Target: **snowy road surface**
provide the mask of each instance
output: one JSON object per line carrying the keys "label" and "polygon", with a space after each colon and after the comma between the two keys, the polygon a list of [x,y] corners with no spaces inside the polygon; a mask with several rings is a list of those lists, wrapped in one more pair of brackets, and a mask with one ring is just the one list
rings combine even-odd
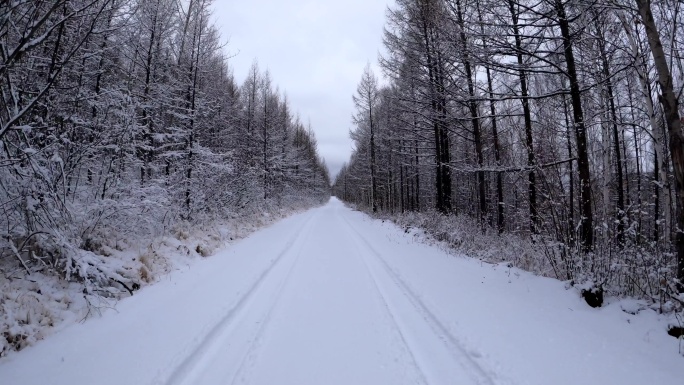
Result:
{"label": "snowy road surface", "polygon": [[435,247],[415,243],[413,235],[349,209],[333,198],[328,205],[287,219],[258,232],[209,259],[202,260],[123,301],[101,317],[65,328],[46,340],[0,362],[0,385],[41,384],[63,385],[88,384],[269,384],[325,385],[340,384],[545,384],[684,384],[684,360],[677,352],[677,342],[665,333],[654,312],[644,312],[635,316],[624,312],[616,305],[599,310],[590,308],[560,282],[449,255]]}

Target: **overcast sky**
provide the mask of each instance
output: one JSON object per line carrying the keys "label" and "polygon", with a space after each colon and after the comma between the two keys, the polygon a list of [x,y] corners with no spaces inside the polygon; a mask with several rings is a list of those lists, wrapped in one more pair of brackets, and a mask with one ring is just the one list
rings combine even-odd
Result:
{"label": "overcast sky", "polygon": [[378,77],[380,72],[376,65],[378,54],[382,48],[382,39],[385,11],[391,0],[223,0],[214,0],[214,17],[224,39],[228,41],[226,50],[235,56],[229,60],[238,82],[242,83],[254,59],[258,60],[260,68],[269,70],[274,84],[287,93],[292,109],[299,112],[303,123],[310,121],[317,137],[319,152],[325,159],[333,177],[350,156],[352,145],[348,135],[353,111],[352,97],[367,61],[371,63]]}

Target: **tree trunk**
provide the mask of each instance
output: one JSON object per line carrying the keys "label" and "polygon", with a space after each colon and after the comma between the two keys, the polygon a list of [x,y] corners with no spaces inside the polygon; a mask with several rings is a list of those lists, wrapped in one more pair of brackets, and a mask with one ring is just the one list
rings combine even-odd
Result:
{"label": "tree trunk", "polygon": [[[370,131],[370,156],[371,178],[371,191],[372,209],[375,214],[378,210],[377,203],[377,192],[376,169],[376,164],[375,141],[375,128],[373,122],[373,114],[372,103],[369,103],[369,109]],[[370,102],[370,96],[369,99]]]}
{"label": "tree trunk", "polygon": [[616,206],[617,226],[617,241],[620,246],[624,245],[624,229],[625,203],[622,168],[623,164],[620,145],[619,132],[615,102],[615,97],[610,72],[610,65],[605,45],[604,31],[601,22],[597,20],[596,25],[599,37],[598,42],[602,65],[605,88],[610,116],[610,123],[612,128],[613,148],[615,160],[617,202]]}
{"label": "tree trunk", "polygon": [[462,59],[464,67],[468,89],[468,94],[469,100],[468,104],[473,132],[473,136],[478,167],[477,176],[478,202],[479,202],[480,220],[483,230],[486,222],[487,212],[485,186],[485,174],[482,169],[484,165],[483,148],[478,105],[476,101],[475,88],[473,78],[473,73],[470,60],[468,53],[468,46],[460,0],[456,0],[457,19],[461,27],[460,32]]}
{"label": "tree trunk", "polygon": [[682,132],[682,124],[678,109],[678,98],[674,90],[673,81],[655,21],[652,14],[650,0],[635,0],[641,16],[641,20],[645,28],[658,76],[658,80],[661,90],[660,102],[661,102],[670,139],[669,144],[675,179],[676,207],[676,221],[677,225],[675,242],[678,264],[677,270],[678,288],[680,292],[684,292],[684,235],[682,231],[684,227],[684,136]]}
{"label": "tree trunk", "polygon": [[432,118],[435,146],[435,160],[436,164],[435,171],[436,177],[435,181],[436,193],[436,209],[440,212],[446,214],[451,212],[451,176],[449,167],[450,159],[448,134],[446,128],[446,105],[441,65],[437,52],[433,52],[433,43],[436,39],[432,30],[432,10],[428,1],[421,6],[421,26],[425,47],[426,64],[428,72],[430,95],[430,105],[433,114]]}
{"label": "tree trunk", "polygon": [[[573,163],[571,160],[568,164],[569,186],[568,209],[568,228],[569,240],[574,245],[575,237],[575,184]],[[567,153],[568,159],[572,159],[573,157],[571,137],[571,129],[569,119],[569,111],[565,94],[562,98],[565,121],[565,126]]]}
{"label": "tree trunk", "polygon": [[572,105],[577,148],[578,168],[580,188],[580,242],[583,251],[588,252],[592,250],[594,241],[593,236],[593,215],[590,178],[589,158],[587,148],[586,130],[582,106],[581,95],[573,50],[572,40],[564,5],[562,0],[556,0],[555,3],[559,26],[561,31],[567,68],[567,73],[570,83],[570,92]]}
{"label": "tree trunk", "polygon": [[536,176],[534,168],[536,163],[534,149],[532,126],[532,120],[528,97],[529,93],[527,82],[527,75],[524,69],[524,64],[522,52],[522,43],[519,30],[518,21],[518,15],[515,9],[515,1],[509,0],[509,9],[511,14],[512,26],[515,40],[518,71],[521,89],[521,100],[523,111],[525,130],[525,141],[528,157],[528,166],[530,170],[528,173],[528,192],[530,216],[530,230],[532,234],[538,234],[540,225],[537,207],[537,195]]}

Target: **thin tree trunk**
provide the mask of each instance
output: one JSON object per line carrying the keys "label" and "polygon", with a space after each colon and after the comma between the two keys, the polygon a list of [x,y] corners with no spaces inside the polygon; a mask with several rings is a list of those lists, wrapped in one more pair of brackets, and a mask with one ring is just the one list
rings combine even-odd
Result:
{"label": "thin tree trunk", "polygon": [[528,157],[527,162],[530,169],[528,173],[528,190],[530,217],[530,230],[532,234],[538,234],[540,223],[537,207],[537,190],[536,175],[534,169],[536,163],[534,149],[534,145],[532,127],[532,120],[528,97],[529,93],[527,82],[527,75],[524,69],[524,62],[522,52],[522,42],[519,29],[518,21],[518,14],[515,9],[515,4],[514,0],[509,0],[509,9],[511,14],[512,26],[515,40],[518,71],[521,89],[521,100],[523,111],[525,130],[525,141]]}
{"label": "thin tree trunk", "polygon": [[[575,184],[573,163],[572,161],[568,163],[569,170],[568,171],[569,178],[568,217],[568,227],[569,239],[572,244],[575,240],[575,223],[574,219],[575,211]],[[565,95],[562,96],[564,114],[565,120],[567,152],[568,159],[572,159],[573,157],[571,135],[571,130],[569,118],[569,109]]]}
{"label": "thin tree trunk", "polygon": [[370,156],[371,178],[371,191],[372,209],[374,213],[378,211],[377,202],[377,192],[376,169],[376,164],[375,141],[375,129],[373,120],[373,111],[370,94],[368,98],[369,102],[369,110],[370,132]]}
{"label": "thin tree trunk", "polygon": [[[637,242],[641,242],[642,232],[642,202],[641,189],[642,191],[641,182],[641,171],[640,148],[639,131],[635,128],[633,131],[633,135],[635,151],[636,175],[636,201],[636,209],[638,214],[637,231],[636,229]],[[634,103],[632,97],[631,83],[628,82],[628,93],[630,108],[630,115],[633,122],[635,120]]]}
{"label": "thin tree trunk", "polygon": [[460,34],[462,58],[467,82],[469,100],[468,104],[473,132],[473,136],[478,167],[480,169],[477,173],[477,184],[479,208],[479,217],[483,230],[486,222],[487,212],[485,186],[485,174],[482,170],[484,165],[483,148],[478,105],[476,101],[475,88],[473,78],[473,72],[468,52],[468,46],[460,0],[456,0],[456,7],[458,22],[461,26],[460,30]]}
{"label": "thin tree trunk", "polygon": [[428,71],[430,94],[431,99],[430,104],[433,115],[432,115],[435,146],[435,160],[436,164],[435,171],[436,177],[435,182],[437,203],[436,201],[436,209],[441,212],[446,214],[451,212],[451,179],[449,165],[449,142],[445,122],[445,106],[443,80],[440,75],[439,68],[441,64],[432,49],[434,38],[430,18],[433,16],[429,1],[421,6],[421,11],[422,31],[425,47],[426,64]]}
{"label": "thin tree trunk", "polygon": [[[487,64],[485,67],[487,80],[488,92],[490,99],[490,109],[492,128],[492,136],[494,148],[494,152],[496,167],[501,167],[501,152],[497,124],[496,106],[494,100],[493,82],[490,68]],[[496,204],[497,216],[497,223],[496,227],[499,234],[503,233],[505,226],[503,189],[503,185],[502,181],[503,177],[502,173],[496,173],[496,182],[497,200]],[[480,30],[483,37],[482,45],[484,50],[487,51],[488,45],[485,37],[484,25],[479,0],[477,4],[478,19],[480,24]]]}
{"label": "thin tree trunk", "polygon": [[593,215],[589,161],[587,146],[586,131],[582,106],[581,93],[577,73],[569,24],[562,0],[556,0],[555,2],[559,25],[563,42],[568,77],[570,81],[570,92],[573,110],[573,114],[577,148],[578,168],[580,188],[580,241],[583,251],[588,252],[592,250],[594,242],[593,235]]}
{"label": "thin tree trunk", "polygon": [[616,211],[617,221],[617,241],[620,246],[624,245],[624,230],[625,204],[622,167],[623,162],[620,145],[615,98],[610,72],[610,65],[606,51],[601,22],[597,21],[596,24],[599,37],[599,47],[603,69],[603,73],[612,129],[613,145],[615,160],[617,203]]}

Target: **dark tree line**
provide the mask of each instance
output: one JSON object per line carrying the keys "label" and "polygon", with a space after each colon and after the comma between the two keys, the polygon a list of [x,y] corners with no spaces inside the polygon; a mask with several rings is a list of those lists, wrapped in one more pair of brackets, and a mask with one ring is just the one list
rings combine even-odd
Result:
{"label": "dark tree line", "polygon": [[356,145],[354,153],[335,180],[334,193],[346,201],[391,213],[432,211],[470,217],[482,232],[516,233],[543,249],[558,278],[595,281],[598,285],[619,287],[618,291],[657,296],[661,289],[684,291],[684,144],[678,103],[684,85],[682,4],[675,0],[652,2],[648,0],[399,0],[387,13],[384,43],[387,52],[379,61],[388,82],[380,86],[369,71],[362,78],[357,99],[373,93],[373,112],[359,105],[352,136]]}
{"label": "dark tree line", "polygon": [[28,272],[46,268],[58,272],[68,279],[105,280],[84,251],[91,251],[110,237],[151,238],[181,223],[196,224],[208,223],[260,207],[302,207],[326,200],[329,193],[329,178],[312,132],[293,113],[285,96],[273,85],[268,73],[261,72],[256,63],[242,86],[237,84],[227,63],[218,31],[210,22],[211,0],[31,0],[0,1],[0,255],[6,274],[14,263]]}

